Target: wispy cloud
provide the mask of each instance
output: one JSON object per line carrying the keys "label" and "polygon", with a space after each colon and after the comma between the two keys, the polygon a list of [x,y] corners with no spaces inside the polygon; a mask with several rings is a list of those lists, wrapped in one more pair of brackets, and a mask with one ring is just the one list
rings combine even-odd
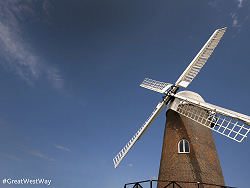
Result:
{"label": "wispy cloud", "polygon": [[[25,19],[35,17],[35,11],[33,10],[34,4],[33,6],[32,1],[28,2],[24,1],[13,0],[11,1],[0,1],[0,57],[1,59],[0,64],[8,70],[10,70],[15,73],[30,84],[34,84],[35,81],[45,75],[45,76],[54,87],[59,89],[63,87],[63,80],[60,74],[59,69],[51,65],[44,63],[41,59],[36,53],[25,39],[22,34],[22,26],[21,22],[25,21]],[[48,14],[49,1],[45,1],[43,5],[43,10]]]}
{"label": "wispy cloud", "polygon": [[237,28],[239,32],[240,31],[242,26],[243,26],[248,19],[250,14],[249,13],[249,2],[246,2],[245,4],[245,0],[236,0],[237,4],[237,8],[231,13],[232,21],[232,27]]}
{"label": "wispy cloud", "polygon": [[128,164],[129,167],[133,167],[133,164],[131,163]]}
{"label": "wispy cloud", "polygon": [[236,29],[236,31],[240,32],[242,27],[245,25],[246,21],[248,21],[250,15],[249,11],[250,9],[249,2],[244,0],[234,0],[233,3],[234,5],[229,8],[230,7],[224,6],[224,4],[225,2],[221,0],[209,0],[208,3],[208,5],[215,9],[219,12],[223,12],[229,15],[231,17],[229,17],[230,19],[232,28]]}
{"label": "wispy cloud", "polygon": [[53,158],[48,157],[48,156],[43,153],[39,151],[30,151],[29,153],[32,155],[37,157],[43,159],[50,161],[55,161],[55,159]]}
{"label": "wispy cloud", "polygon": [[70,149],[64,146],[59,145],[55,144],[54,146],[58,149],[63,151],[70,152]]}
{"label": "wispy cloud", "polygon": [[235,27],[240,27],[239,20],[238,22],[238,17],[236,13],[232,14],[231,13],[232,21],[232,26]]}
{"label": "wispy cloud", "polygon": [[17,161],[18,161],[22,160],[18,157],[12,154],[5,154],[5,156],[9,159]]}
{"label": "wispy cloud", "polygon": [[244,7],[243,6],[243,0],[237,0],[238,2],[238,8]]}

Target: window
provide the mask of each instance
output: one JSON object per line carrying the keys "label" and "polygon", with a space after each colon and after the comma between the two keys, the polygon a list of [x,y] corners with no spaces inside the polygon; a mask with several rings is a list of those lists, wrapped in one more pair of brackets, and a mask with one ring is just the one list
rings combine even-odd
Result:
{"label": "window", "polygon": [[185,139],[183,139],[179,141],[178,146],[178,153],[190,153],[190,149],[189,142]]}

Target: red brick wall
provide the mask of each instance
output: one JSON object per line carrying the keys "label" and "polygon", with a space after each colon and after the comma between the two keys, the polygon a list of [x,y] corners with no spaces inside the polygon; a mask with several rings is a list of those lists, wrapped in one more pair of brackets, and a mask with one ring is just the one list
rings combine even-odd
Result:
{"label": "red brick wall", "polygon": [[[167,180],[201,182],[207,183],[225,185],[224,180],[219,160],[214,142],[213,136],[211,130],[179,114],[172,110],[167,110],[167,119],[165,129],[161,159],[158,180]],[[178,153],[178,143],[181,139],[185,139],[189,141],[190,145],[190,153],[186,154],[182,154]],[[158,188],[163,188],[166,183],[158,183]],[[183,187],[196,187],[198,186],[184,185],[182,184]]]}

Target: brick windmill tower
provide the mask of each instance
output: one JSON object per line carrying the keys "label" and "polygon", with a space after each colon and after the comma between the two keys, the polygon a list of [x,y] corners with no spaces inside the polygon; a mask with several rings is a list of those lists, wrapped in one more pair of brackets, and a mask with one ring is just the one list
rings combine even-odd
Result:
{"label": "brick windmill tower", "polygon": [[[142,135],[161,111],[168,105],[166,114],[167,120],[165,125],[165,129],[158,180],[157,188],[166,188],[170,183],[165,181],[179,181],[179,187],[194,187],[191,182],[199,182],[203,184],[199,187],[205,187],[204,183],[224,185],[224,180],[212,133],[214,131],[238,142],[246,138],[249,131],[250,121],[250,117],[233,111],[210,104],[205,102],[199,94],[189,91],[184,91],[177,93],[178,88],[182,87],[186,88],[192,81],[204,65],[218,44],[225,32],[226,28],[216,30],[193,60],[179,78],[175,84],[161,82],[146,78],[140,86],[160,93],[165,94],[162,101],[157,105],[155,109],[143,125],[126,145],[113,160],[115,169],[134,144]],[[190,182],[188,185],[181,182]]]}

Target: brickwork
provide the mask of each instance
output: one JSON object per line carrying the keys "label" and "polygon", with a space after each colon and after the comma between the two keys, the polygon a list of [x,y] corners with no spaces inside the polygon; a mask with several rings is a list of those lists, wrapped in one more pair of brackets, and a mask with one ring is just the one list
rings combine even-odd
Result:
{"label": "brickwork", "polygon": [[[213,137],[211,130],[179,114],[172,110],[168,110],[166,115],[167,119],[165,126],[165,130],[163,142],[162,154],[161,159],[158,179],[161,180],[189,181],[196,182],[201,182],[214,184],[225,185],[223,176]],[[190,145],[190,153],[178,153],[178,143],[181,139],[185,139],[189,141]],[[162,188],[166,185],[163,183],[159,183],[157,187]],[[181,185],[184,187],[196,187],[198,186],[185,185]]]}

